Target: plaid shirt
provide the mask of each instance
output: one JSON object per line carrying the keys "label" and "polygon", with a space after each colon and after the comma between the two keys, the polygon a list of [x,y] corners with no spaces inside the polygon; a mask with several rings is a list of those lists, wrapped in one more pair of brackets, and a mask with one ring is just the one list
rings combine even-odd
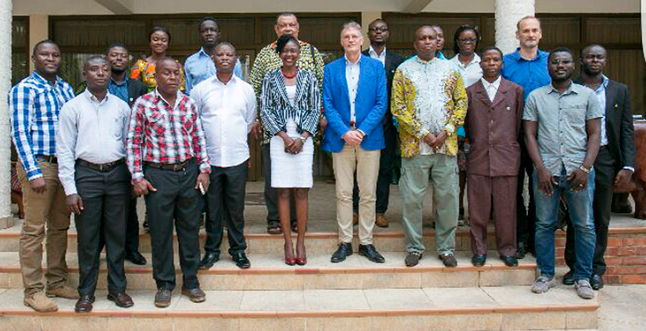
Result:
{"label": "plaid shirt", "polygon": [[41,177],[42,174],[34,155],[43,155],[56,156],[55,140],[59,114],[63,104],[70,100],[74,97],[74,92],[70,84],[57,77],[55,86],[50,85],[41,75],[34,71],[31,75],[24,79],[10,90],[8,102],[11,114],[11,124],[12,138],[16,147],[21,163],[27,174],[28,180],[32,180]]}
{"label": "plaid shirt", "polygon": [[197,157],[201,173],[210,173],[209,161],[205,147],[206,146],[204,133],[196,105],[190,98],[178,91],[174,108],[155,90],[138,99],[134,105],[131,114],[126,143],[127,164],[132,175],[133,181],[137,181],[143,178],[142,161],[166,164],[175,164]]}

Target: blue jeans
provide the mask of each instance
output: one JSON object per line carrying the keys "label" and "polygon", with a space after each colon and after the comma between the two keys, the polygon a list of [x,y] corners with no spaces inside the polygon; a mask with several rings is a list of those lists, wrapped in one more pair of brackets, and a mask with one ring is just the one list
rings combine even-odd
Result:
{"label": "blue jeans", "polygon": [[587,189],[582,191],[570,191],[570,183],[564,169],[562,175],[554,177],[556,184],[552,196],[548,196],[538,190],[538,174],[535,170],[532,177],[535,195],[536,213],[535,247],[538,267],[542,276],[554,277],[555,271],[555,231],[561,195],[565,195],[567,208],[575,233],[575,249],[576,263],[574,267],[574,280],[590,279],[592,272],[592,263],[596,239],[593,215],[593,205],[595,182],[595,174],[593,169],[589,174],[587,184]]}

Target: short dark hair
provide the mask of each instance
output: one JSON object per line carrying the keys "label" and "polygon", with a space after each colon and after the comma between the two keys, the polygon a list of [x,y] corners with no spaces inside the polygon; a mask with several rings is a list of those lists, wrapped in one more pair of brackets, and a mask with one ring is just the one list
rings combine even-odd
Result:
{"label": "short dark hair", "polygon": [[100,60],[104,62],[109,64],[107,60],[104,56],[100,55],[92,55],[86,59],[83,66],[84,71],[90,63],[91,62],[96,60]]}
{"label": "short dark hair", "polygon": [[152,36],[155,32],[161,32],[165,33],[168,37],[168,41],[170,44],[171,39],[171,35],[169,31],[165,27],[159,26],[154,26],[150,31],[148,40],[150,41],[150,40]]}
{"label": "short dark hair", "polygon": [[298,47],[300,50],[300,44],[297,39],[293,36],[289,34],[284,34],[279,37],[277,41],[276,52],[280,54],[288,43],[290,42],[294,42]]}
{"label": "short dark hair", "polygon": [[201,29],[201,25],[205,22],[209,21],[214,22],[218,29],[218,31],[220,27],[219,22],[219,21],[213,17],[208,16],[206,17],[202,18],[198,26],[198,29]]}
{"label": "short dark hair", "polygon": [[459,54],[459,44],[458,42],[460,34],[465,31],[474,31],[474,32],[476,36],[476,41],[475,48],[477,49],[478,44],[480,40],[480,35],[476,28],[472,26],[468,25],[462,25],[460,26],[459,26],[454,35],[454,37],[453,42],[454,40],[453,49],[455,55]]}
{"label": "short dark hair", "polygon": [[281,17],[293,17],[297,19],[298,20],[297,16],[292,12],[283,12],[279,14],[278,14],[276,18],[276,25]]}
{"label": "short dark hair", "polygon": [[548,61],[550,61],[553,55],[557,53],[561,53],[566,52],[564,53],[569,53],[572,58],[574,59],[573,53],[569,48],[565,47],[557,47],[551,51],[548,57]]}
{"label": "short dark hair", "polygon": [[122,48],[128,52],[129,54],[129,50],[127,48],[124,44],[119,42],[117,42],[110,44],[106,49],[105,53],[106,55],[109,54],[110,50],[113,48]]}
{"label": "short dark hair", "polygon": [[60,48],[57,43],[49,39],[44,39],[46,40],[42,40],[35,44],[33,50],[32,55],[35,56],[37,52],[37,51],[42,45],[49,44],[53,45],[60,49]]}
{"label": "short dark hair", "polygon": [[582,58],[584,57],[584,53],[588,52],[591,48],[595,47],[599,47],[603,49],[607,54],[607,51],[605,47],[600,44],[596,43],[592,43],[585,46],[581,51],[580,57]]}
{"label": "short dark hair", "polygon": [[164,57],[158,60],[155,67],[156,71],[161,67],[161,64],[168,61],[177,62],[175,59],[169,56],[164,56]]}
{"label": "short dark hair", "polygon": [[214,53],[220,48],[226,46],[231,47],[237,54],[237,51],[235,47],[229,42],[224,41],[219,43],[214,47],[213,52]]}
{"label": "short dark hair", "polygon": [[485,52],[492,51],[496,51],[500,54],[501,58],[504,56],[503,52],[498,47],[494,46],[488,46],[481,50],[480,55],[481,56],[483,56]]}

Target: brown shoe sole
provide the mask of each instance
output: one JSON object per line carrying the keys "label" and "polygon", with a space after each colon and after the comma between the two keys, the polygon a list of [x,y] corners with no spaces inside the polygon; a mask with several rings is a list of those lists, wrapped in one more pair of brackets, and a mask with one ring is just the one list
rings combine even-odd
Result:
{"label": "brown shoe sole", "polygon": [[155,301],[154,305],[159,308],[165,308],[169,307],[171,303],[170,301],[166,302],[159,302]]}
{"label": "brown shoe sole", "polygon": [[24,300],[23,303],[25,306],[30,308],[37,312],[47,313],[48,312],[54,312],[58,311],[58,307],[55,307],[49,310],[39,310],[34,307],[26,302]]}

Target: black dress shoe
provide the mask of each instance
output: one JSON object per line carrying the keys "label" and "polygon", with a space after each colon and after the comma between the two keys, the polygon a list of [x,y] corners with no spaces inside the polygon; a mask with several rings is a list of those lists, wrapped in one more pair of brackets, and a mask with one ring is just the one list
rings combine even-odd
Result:
{"label": "black dress shoe", "polygon": [[161,308],[165,308],[169,306],[170,306],[171,302],[172,295],[172,291],[167,289],[159,289],[156,294],[155,297],[154,303],[156,307]]}
{"label": "black dress shoe", "polygon": [[595,290],[598,290],[604,287],[603,279],[601,275],[597,274],[593,274],[590,280],[591,287]]}
{"label": "black dress shoe", "polygon": [[562,281],[564,285],[574,285],[575,280],[574,277],[574,272],[572,271],[568,271],[563,277]]}
{"label": "black dress shoe", "polygon": [[244,252],[240,252],[232,255],[232,259],[236,264],[236,266],[242,269],[246,269],[250,268],[251,264]]}
{"label": "black dress shoe", "polygon": [[352,244],[350,243],[341,243],[335,253],[332,255],[331,260],[332,263],[338,263],[344,261],[347,257],[348,256],[352,255]]}
{"label": "black dress shoe", "polygon": [[513,256],[511,256],[501,255],[500,258],[507,267],[514,267],[518,266],[518,260]]}
{"label": "black dress shoe", "polygon": [[527,252],[527,246],[525,242],[519,242],[517,246],[517,252],[515,257],[518,259],[524,259],[525,256]]}
{"label": "black dress shoe", "polygon": [[108,300],[115,302],[115,304],[119,307],[123,308],[127,308],[131,307],[135,304],[134,303],[131,297],[124,292],[117,292],[113,293],[109,293],[107,297]]}
{"label": "black dress shoe", "polygon": [[131,262],[136,265],[146,265],[147,261],[144,256],[137,251],[134,251],[136,252],[126,254],[125,259]]}
{"label": "black dress shoe", "polygon": [[78,300],[75,306],[75,311],[78,313],[87,313],[91,312],[93,308],[92,304],[94,303],[95,299],[96,298],[92,295],[82,295]]}
{"label": "black dress shoe", "polygon": [[205,301],[205,293],[198,287],[192,289],[188,289],[182,288],[182,295],[189,297],[189,300],[195,303],[200,303]]}
{"label": "black dress shoe", "polygon": [[218,260],[219,262],[219,254],[215,253],[206,253],[205,255],[200,262],[198,268],[203,270],[207,270],[211,268]]}
{"label": "black dress shoe", "polygon": [[359,245],[359,250],[358,248],[359,255],[364,256],[369,260],[376,263],[383,263],[385,262],[385,258],[380,254],[372,244],[367,244],[369,245]]}
{"label": "black dress shoe", "polygon": [[484,266],[487,257],[486,254],[482,254],[484,255],[473,255],[471,261],[474,267],[480,267]]}

